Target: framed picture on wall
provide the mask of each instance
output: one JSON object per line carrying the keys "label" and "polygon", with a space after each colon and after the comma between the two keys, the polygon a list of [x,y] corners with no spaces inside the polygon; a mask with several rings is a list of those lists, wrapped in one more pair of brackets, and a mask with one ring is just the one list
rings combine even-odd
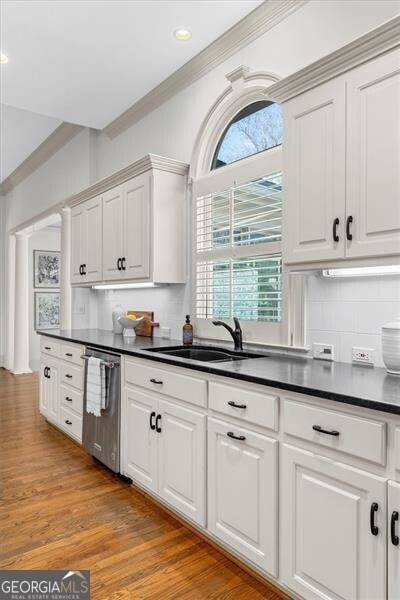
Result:
{"label": "framed picture on wall", "polygon": [[34,268],[33,277],[33,284],[34,288],[60,288],[60,252],[54,251],[48,251],[34,250],[33,270]]}
{"label": "framed picture on wall", "polygon": [[60,322],[60,292],[35,292],[35,330],[51,329],[55,329],[59,328]]}

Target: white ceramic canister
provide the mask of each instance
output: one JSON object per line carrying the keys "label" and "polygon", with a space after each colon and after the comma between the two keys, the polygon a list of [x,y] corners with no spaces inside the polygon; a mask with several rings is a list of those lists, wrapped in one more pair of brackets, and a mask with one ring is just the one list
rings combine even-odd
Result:
{"label": "white ceramic canister", "polygon": [[382,353],[383,361],[389,373],[400,375],[400,322],[391,322],[382,326]]}

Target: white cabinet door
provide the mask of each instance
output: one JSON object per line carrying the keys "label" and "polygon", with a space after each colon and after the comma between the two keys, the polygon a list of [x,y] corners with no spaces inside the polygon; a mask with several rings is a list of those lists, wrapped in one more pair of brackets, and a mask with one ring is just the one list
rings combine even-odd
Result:
{"label": "white cabinet door", "polygon": [[84,258],[86,250],[86,239],[85,232],[86,228],[85,224],[86,218],[85,210],[83,204],[74,207],[71,211],[71,283],[74,284],[82,283],[84,278],[83,275],[83,270]]}
{"label": "white cabinet door", "polygon": [[157,431],[151,428],[152,423],[154,427],[157,408],[157,401],[151,396],[128,387],[123,389],[123,398],[121,414],[121,428],[123,473],[152,491],[157,493]]}
{"label": "white cabinet door", "polygon": [[123,236],[124,232],[123,197],[123,186],[121,185],[108,191],[103,194],[103,278],[105,281],[109,280],[122,279],[121,261],[123,256]]}
{"label": "white cabinet door", "polygon": [[60,396],[59,377],[59,373],[58,362],[53,360],[48,360],[47,363],[48,369],[47,373],[48,407],[48,412],[47,417],[55,424],[59,424],[60,418]]}
{"label": "white cabinet door", "polygon": [[344,257],[345,179],[345,141],[346,129],[345,82],[343,78],[337,78],[290,101],[284,106],[285,142],[283,147],[284,157],[284,197],[283,208],[284,230],[284,260],[288,263],[315,261]]}
{"label": "white cabinet door", "polygon": [[150,224],[151,196],[151,176],[148,174],[144,174],[133,179],[124,184],[123,189],[124,221],[124,247],[122,255],[123,259],[123,269],[121,274],[121,278],[126,279],[139,279],[148,278],[150,274],[150,245],[151,241]]}
{"label": "white cabinet door", "polygon": [[85,218],[84,225],[84,231],[85,241],[82,240],[85,250],[84,257],[84,275],[82,279],[85,283],[98,281],[102,281],[102,197],[98,196],[84,203]]}
{"label": "white cabinet door", "polygon": [[388,600],[398,600],[400,597],[400,484],[393,481],[389,481],[388,488],[388,531],[389,535],[388,557]]}
{"label": "white cabinet door", "polygon": [[157,425],[159,430],[158,441],[158,471],[159,477],[158,494],[167,502],[176,509],[201,525],[205,526],[205,484],[206,462],[206,416],[195,411],[177,406],[160,399]]}
{"label": "white cabinet door", "polygon": [[209,417],[208,422],[208,527],[212,533],[256,565],[272,575],[277,576],[277,531],[278,527],[277,496],[277,467],[278,445],[276,440]]}
{"label": "white cabinet door", "polygon": [[[386,526],[386,480],[382,478],[323,457],[284,444],[282,451],[282,472],[280,496],[282,577],[285,584],[306,600],[378,600],[386,598],[386,551],[387,547]],[[377,526],[376,536],[371,532],[371,525]]]}
{"label": "white cabinet door", "polygon": [[39,402],[39,409],[41,414],[47,418],[49,409],[49,381],[47,377],[47,372],[48,365],[47,358],[42,357],[40,365],[40,379]]}
{"label": "white cabinet door", "polygon": [[347,159],[347,216],[354,220],[350,228],[353,240],[346,240],[346,256],[354,257],[386,255],[400,253],[400,60],[400,49],[380,57],[350,72],[347,77],[348,102]]}

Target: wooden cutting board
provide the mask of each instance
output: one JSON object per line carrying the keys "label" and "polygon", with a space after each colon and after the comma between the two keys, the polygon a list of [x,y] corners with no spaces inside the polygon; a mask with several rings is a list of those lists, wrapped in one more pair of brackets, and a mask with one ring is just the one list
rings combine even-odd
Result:
{"label": "wooden cutting board", "polygon": [[153,328],[159,326],[159,323],[154,323],[154,312],[150,311],[129,310],[127,313],[128,315],[133,314],[139,318],[144,316],[144,320],[142,323],[135,331],[137,336],[152,337],[153,333]]}

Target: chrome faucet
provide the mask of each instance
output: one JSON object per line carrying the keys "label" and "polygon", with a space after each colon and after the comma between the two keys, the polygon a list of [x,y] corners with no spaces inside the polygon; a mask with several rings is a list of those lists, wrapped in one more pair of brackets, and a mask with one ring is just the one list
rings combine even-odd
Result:
{"label": "chrome faucet", "polygon": [[243,350],[242,335],[242,330],[239,321],[238,317],[232,317],[235,325],[234,331],[229,325],[222,321],[219,320],[211,322],[216,326],[223,326],[231,335],[233,339],[234,343],[234,349],[242,351]]}

